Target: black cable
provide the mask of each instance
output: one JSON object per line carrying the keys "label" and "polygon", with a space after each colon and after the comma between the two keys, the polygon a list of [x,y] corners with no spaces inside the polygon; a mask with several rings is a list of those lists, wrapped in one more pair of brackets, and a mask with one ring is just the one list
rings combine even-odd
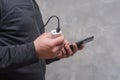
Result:
{"label": "black cable", "polygon": [[55,17],[58,21],[58,26],[56,30],[58,32],[60,32],[61,28],[60,30],[60,21],[58,16],[51,16],[47,21],[45,25],[40,29],[40,31],[45,28],[51,19]]}

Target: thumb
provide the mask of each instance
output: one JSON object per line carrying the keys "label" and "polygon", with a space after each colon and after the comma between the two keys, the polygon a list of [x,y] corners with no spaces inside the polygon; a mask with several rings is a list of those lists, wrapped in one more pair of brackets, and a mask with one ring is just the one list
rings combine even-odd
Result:
{"label": "thumb", "polygon": [[55,46],[60,45],[62,45],[64,42],[64,35],[60,35],[60,36],[55,38],[52,40]]}

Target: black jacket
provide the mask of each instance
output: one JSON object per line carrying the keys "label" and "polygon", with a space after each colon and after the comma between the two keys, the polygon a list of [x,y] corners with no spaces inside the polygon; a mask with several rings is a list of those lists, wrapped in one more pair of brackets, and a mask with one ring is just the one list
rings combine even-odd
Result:
{"label": "black jacket", "polygon": [[[0,0],[0,80],[4,78],[8,79],[9,80],[44,80],[45,78],[45,67],[46,63],[45,60],[39,59],[37,58],[35,54],[35,50],[33,42],[38,36],[44,32],[44,28],[41,32],[40,29],[43,25],[42,17],[41,16],[38,6],[35,1],[36,0]],[[49,62],[51,62],[51,60],[46,60]]]}

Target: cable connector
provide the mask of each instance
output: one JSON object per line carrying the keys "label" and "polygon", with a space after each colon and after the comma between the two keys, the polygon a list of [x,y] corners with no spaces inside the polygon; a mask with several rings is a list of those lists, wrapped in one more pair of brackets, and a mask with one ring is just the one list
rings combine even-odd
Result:
{"label": "cable connector", "polygon": [[56,29],[57,34],[58,33],[62,30],[58,27],[57,29]]}

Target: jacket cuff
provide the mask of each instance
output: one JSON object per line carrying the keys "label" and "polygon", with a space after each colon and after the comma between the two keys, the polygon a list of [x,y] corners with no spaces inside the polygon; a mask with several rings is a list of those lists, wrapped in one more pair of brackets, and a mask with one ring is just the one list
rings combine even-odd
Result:
{"label": "jacket cuff", "polygon": [[46,59],[46,64],[49,64],[53,62],[61,60],[59,58],[55,58],[53,59]]}
{"label": "jacket cuff", "polygon": [[27,52],[29,55],[29,59],[30,57],[31,62],[37,62],[39,59],[36,53],[35,47],[33,42],[29,43],[28,42],[27,49],[28,47],[28,52]]}

